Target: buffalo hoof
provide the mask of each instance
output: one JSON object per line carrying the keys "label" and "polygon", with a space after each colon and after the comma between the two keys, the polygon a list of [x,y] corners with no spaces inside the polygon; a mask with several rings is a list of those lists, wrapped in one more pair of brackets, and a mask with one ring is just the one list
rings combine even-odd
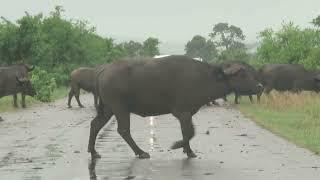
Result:
{"label": "buffalo hoof", "polygon": [[22,108],[26,108],[26,105],[22,105]]}
{"label": "buffalo hoof", "polygon": [[68,108],[72,108],[72,106],[70,105],[68,105]]}
{"label": "buffalo hoof", "polygon": [[0,118],[0,122],[3,121],[4,121],[4,118],[3,120],[1,116]]}
{"label": "buffalo hoof", "polygon": [[178,149],[184,147],[184,143],[185,145],[184,141],[181,140],[176,142],[171,146],[171,149]]}
{"label": "buffalo hoof", "polygon": [[96,159],[101,158],[101,155],[99,153],[95,152],[96,153],[91,153],[91,157],[92,159]]}
{"label": "buffalo hoof", "polygon": [[139,154],[138,158],[141,159],[149,159],[150,157],[149,153],[144,152],[140,154]]}
{"label": "buffalo hoof", "polygon": [[196,158],[198,156],[193,152],[192,151],[187,153],[188,158]]}
{"label": "buffalo hoof", "polygon": [[84,106],[82,105],[80,105],[80,108],[84,108]]}

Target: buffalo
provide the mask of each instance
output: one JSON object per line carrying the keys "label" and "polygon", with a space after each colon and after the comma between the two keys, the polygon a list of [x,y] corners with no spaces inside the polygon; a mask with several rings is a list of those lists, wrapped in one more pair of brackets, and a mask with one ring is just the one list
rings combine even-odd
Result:
{"label": "buffalo", "polygon": [[[10,69],[1,68],[0,71],[0,98],[6,96],[15,94],[20,93],[24,94],[24,96],[27,95],[33,96],[36,95],[36,92],[31,83],[30,80],[29,80],[25,78],[20,78],[16,75],[14,73],[10,73]],[[0,116],[0,121],[4,121],[3,120]]]}
{"label": "buffalo", "polygon": [[149,154],[140,149],[131,136],[130,129],[130,112],[144,117],[149,116],[155,116],[165,114],[171,114],[179,120],[183,137],[183,139],[175,142],[171,148],[174,149],[183,148],[183,152],[189,157],[196,157],[189,144],[195,133],[192,121],[192,117],[200,108],[211,100],[219,98],[232,92],[232,90],[241,85],[240,89],[244,91],[258,92],[260,89],[259,82],[242,71],[246,71],[242,66],[234,65],[224,69],[220,66],[194,60],[185,56],[175,55],[156,59],[152,58],[147,58],[139,60],[119,60],[109,64],[100,66],[96,71],[96,91],[99,98],[96,117],[91,122],[88,150],[91,154],[92,158],[99,158],[100,156],[95,149],[95,145],[96,137],[101,128],[108,122],[111,116],[115,115],[118,125],[117,133],[124,139],[139,158],[150,158]]}
{"label": "buffalo", "polygon": [[[261,82],[261,78],[260,77],[258,71],[256,70],[250,65],[242,61],[231,61],[222,63],[223,68],[227,68],[234,65],[238,65],[243,67],[247,70],[243,72],[248,74],[246,75],[248,76],[252,76],[256,81]],[[239,100],[238,100],[240,96],[249,96],[250,102],[253,103],[253,99],[252,95],[256,95],[260,94],[263,90],[263,86],[262,83],[259,84],[260,88],[260,91],[256,92],[255,92],[251,90],[245,90],[241,89],[242,84],[232,90],[234,91],[235,96],[234,103],[237,104],[239,104]],[[227,100],[225,96],[224,98],[225,102]],[[240,76],[242,75],[240,74],[239,74]]]}
{"label": "buffalo", "polygon": [[79,97],[80,93],[80,89],[84,89],[85,91],[93,93],[94,97],[94,103],[96,107],[97,105],[97,101],[98,99],[94,90],[95,86],[94,85],[94,68],[82,67],[80,67],[71,72],[70,79],[70,85],[71,87],[68,98],[68,107],[70,108],[72,107],[71,104],[72,97],[75,96],[79,106],[83,108],[84,107],[81,103]]}
{"label": "buffalo", "polygon": [[[3,92],[1,93],[5,93],[7,95],[13,95],[14,105],[16,107],[18,107],[17,100],[17,93],[21,93],[21,100],[22,98],[21,104],[24,109],[26,107],[25,102],[25,96],[31,94],[26,94],[24,90],[19,86],[17,85],[23,85],[30,84],[30,80],[27,80],[28,76],[28,73],[34,69],[34,66],[26,65],[28,64],[20,63],[22,64],[18,64],[10,66],[4,67],[0,67],[0,70],[3,76],[3,77],[0,78],[0,84],[6,87],[1,87]],[[25,81],[25,83],[19,84],[17,84],[17,80],[16,77],[21,80]]]}
{"label": "buffalo", "polygon": [[[259,75],[264,86],[264,92],[267,94],[274,89],[278,91],[286,91],[299,92],[304,90],[307,91],[312,91],[319,92],[320,88],[320,71],[316,70],[306,70],[302,65],[292,64],[269,64],[262,66],[259,70]],[[261,93],[258,95],[258,99],[260,99]]]}

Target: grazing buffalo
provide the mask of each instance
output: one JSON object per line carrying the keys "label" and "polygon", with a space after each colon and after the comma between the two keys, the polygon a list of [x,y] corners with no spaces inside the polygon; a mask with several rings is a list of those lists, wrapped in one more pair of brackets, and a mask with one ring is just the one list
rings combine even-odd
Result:
{"label": "grazing buffalo", "polygon": [[[7,86],[6,89],[7,96],[8,95],[13,95],[14,102],[14,106],[17,107],[18,107],[17,100],[17,93],[21,93],[21,100],[22,98],[21,104],[24,109],[26,107],[25,102],[25,96],[30,94],[26,94],[25,91],[21,91],[21,89],[20,87],[17,86],[17,81],[15,77],[18,77],[18,79],[25,79],[25,81],[28,77],[28,73],[34,69],[34,66],[30,66],[26,64],[21,64],[23,63],[15,65],[4,67],[0,67],[0,70],[3,75],[5,75],[5,77],[1,77],[1,81],[5,81],[7,83],[5,84],[1,84]],[[14,89],[16,88],[20,88],[20,89]]]}
{"label": "grazing buffalo", "polygon": [[[264,87],[264,91],[267,95],[273,89],[280,91],[290,91],[297,92],[305,90],[308,91],[314,91],[319,92],[320,88],[320,72],[317,70],[312,70],[310,71],[305,69],[302,65],[286,64],[269,64],[265,65],[259,69],[259,73]],[[261,94],[257,96],[260,98]]]}
{"label": "grazing buffalo", "polygon": [[80,93],[80,89],[84,89],[85,91],[93,93],[94,97],[94,103],[96,107],[97,105],[97,98],[96,94],[94,90],[94,73],[94,68],[83,67],[79,67],[81,68],[78,68],[73,71],[72,72],[70,76],[70,83],[71,89],[69,93],[68,102],[68,107],[71,108],[71,100],[74,95],[79,105],[79,106],[83,108],[84,107],[81,103],[79,97]]}
{"label": "grazing buffalo", "polygon": [[[255,80],[259,82],[261,81],[259,75],[259,73],[250,65],[244,62],[240,61],[231,61],[227,62],[221,64],[225,68],[227,68],[234,65],[238,65],[244,67],[245,71],[242,72],[245,73],[246,73],[247,76],[252,76]],[[239,100],[238,102],[239,97],[245,95],[249,96],[250,102],[253,103],[253,100],[252,95],[256,95],[261,93],[263,90],[263,86],[260,82],[259,87],[260,85],[260,91],[256,92],[255,92],[251,90],[242,90],[240,87],[243,85],[240,85],[237,87],[233,89],[233,91],[235,95],[235,101],[234,99],[235,104],[239,104]],[[239,76],[242,76],[243,74],[239,73]],[[223,100],[227,100],[225,96]]]}
{"label": "grazing buffalo", "polygon": [[165,114],[171,114],[177,118],[180,122],[183,139],[174,143],[172,149],[183,148],[184,153],[189,157],[196,157],[189,144],[189,142],[194,135],[194,127],[192,121],[192,117],[200,108],[211,100],[219,98],[230,93],[234,89],[241,85],[240,89],[244,91],[258,92],[260,88],[257,81],[246,73],[240,76],[238,74],[245,70],[242,66],[234,65],[224,69],[220,66],[210,64],[194,60],[185,56],[179,56],[175,55],[156,59],[152,58],[139,60],[120,60],[110,64],[100,66],[96,71],[96,89],[99,99],[99,104],[97,108],[97,116],[92,120],[91,124],[88,150],[91,154],[92,158],[99,158],[100,156],[95,149],[95,145],[96,137],[101,128],[108,122],[111,116],[115,115],[118,125],[118,132],[128,144],[139,158],[150,158],[149,154],[140,149],[131,136],[130,129],[130,112],[144,117],[149,116],[155,116]]}

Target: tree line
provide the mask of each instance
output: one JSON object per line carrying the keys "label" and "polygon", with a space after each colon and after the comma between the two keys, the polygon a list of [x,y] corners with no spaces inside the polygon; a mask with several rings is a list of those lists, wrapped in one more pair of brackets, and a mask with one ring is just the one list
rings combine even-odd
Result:
{"label": "tree line", "polygon": [[310,69],[320,69],[320,16],[319,16],[311,20],[312,27],[303,28],[291,22],[285,22],[282,24],[280,29],[267,28],[258,34],[258,46],[256,52],[252,53],[249,53],[247,48],[244,43],[245,37],[241,28],[227,23],[219,23],[214,25],[211,33],[208,34],[208,38],[196,34],[185,46],[186,55],[193,57],[201,57],[204,61],[213,62],[218,62],[230,60],[239,60],[246,61],[253,65],[258,66],[269,63],[300,64]]}
{"label": "tree line", "polygon": [[43,101],[50,101],[51,94],[56,87],[68,84],[69,76],[70,72],[75,68],[81,66],[93,66],[99,64],[108,63],[116,59],[127,56],[153,56],[159,54],[159,45],[160,41],[156,38],[151,37],[146,39],[143,43],[132,41],[120,43],[115,43],[114,39],[107,37],[102,37],[96,33],[96,28],[89,25],[87,21],[81,20],[67,19],[63,17],[64,9],[60,6],[56,6],[47,17],[41,13],[34,16],[25,11],[25,15],[14,22],[10,21],[4,17],[1,17],[0,26],[0,66],[16,64],[21,62],[31,64],[37,66],[32,75],[33,83],[40,92],[37,98]]}

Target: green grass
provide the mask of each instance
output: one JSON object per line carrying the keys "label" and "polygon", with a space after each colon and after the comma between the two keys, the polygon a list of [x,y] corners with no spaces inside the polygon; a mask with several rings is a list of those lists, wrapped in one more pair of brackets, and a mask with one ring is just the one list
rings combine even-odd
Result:
{"label": "green grass", "polygon": [[316,153],[320,152],[320,96],[314,93],[305,93],[305,92],[298,95],[289,93],[273,93],[268,97],[263,97],[260,104],[255,103],[251,104],[244,96],[240,101],[240,105],[237,105],[238,109],[254,121],[259,125],[288,140],[295,143],[300,146],[307,148]]}
{"label": "green grass", "polygon": [[[14,108],[13,105],[13,98],[12,96],[8,96],[1,98],[0,99],[0,112],[13,111],[21,108],[21,97],[19,93],[18,96],[18,104],[19,108]],[[67,96],[68,90],[68,88],[66,87],[60,87],[56,89],[55,90],[53,93],[53,97],[52,95],[53,100],[59,99],[64,97]],[[26,99],[26,106],[29,107],[33,104],[41,103],[41,102],[29,96],[27,96]]]}

